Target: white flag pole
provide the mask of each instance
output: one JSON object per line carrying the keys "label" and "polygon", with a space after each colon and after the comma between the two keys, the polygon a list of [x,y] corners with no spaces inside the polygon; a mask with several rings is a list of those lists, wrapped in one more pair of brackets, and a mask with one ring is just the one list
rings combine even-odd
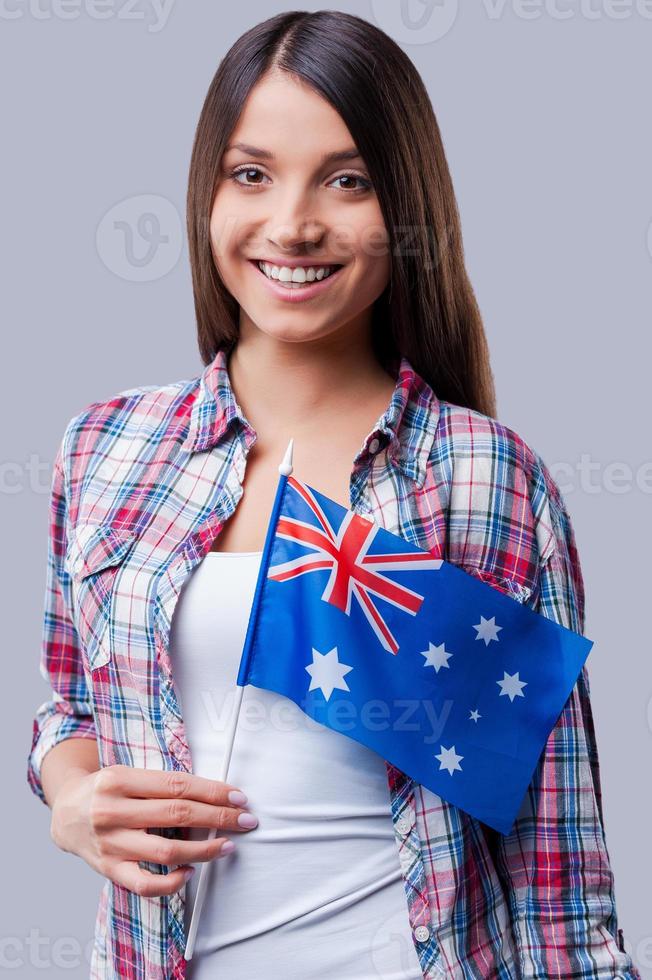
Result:
{"label": "white flag pole", "polygon": [[[201,865],[201,870],[184,954],[184,958],[187,962],[192,958],[197,930],[206,892],[209,868],[213,861],[203,861]],[[223,782],[227,781],[234,740],[244,691],[244,685],[236,685],[236,697],[230,719],[226,747],[218,779]],[[284,458],[278,469],[280,475],[287,477],[293,473],[293,439],[290,439]],[[214,839],[217,835],[218,827],[210,828],[206,840]]]}

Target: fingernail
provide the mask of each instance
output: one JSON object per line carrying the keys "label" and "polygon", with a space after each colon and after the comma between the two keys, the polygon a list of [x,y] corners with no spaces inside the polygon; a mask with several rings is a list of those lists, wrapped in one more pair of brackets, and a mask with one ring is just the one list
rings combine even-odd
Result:
{"label": "fingernail", "polygon": [[235,849],[235,845],[233,841],[229,839],[225,841],[221,848],[219,853],[222,854],[230,853]]}
{"label": "fingernail", "polygon": [[195,872],[195,868],[196,867],[192,866],[184,872],[184,880],[187,881]]}
{"label": "fingernail", "polygon": [[257,826],[258,820],[256,816],[250,813],[241,813],[238,817],[238,824],[244,828],[251,829]]}
{"label": "fingernail", "polygon": [[235,805],[241,806],[247,803],[247,798],[245,794],[238,790],[233,790],[228,792],[228,801]]}

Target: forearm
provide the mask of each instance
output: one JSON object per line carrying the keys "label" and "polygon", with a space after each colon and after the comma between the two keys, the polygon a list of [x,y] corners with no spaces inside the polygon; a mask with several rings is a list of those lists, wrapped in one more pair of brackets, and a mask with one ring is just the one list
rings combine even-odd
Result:
{"label": "forearm", "polygon": [[94,738],[82,737],[70,737],[52,747],[43,758],[41,773],[42,785],[48,806],[52,807],[56,797],[61,787],[68,778],[76,774],[81,775],[97,771],[100,767],[97,743]]}

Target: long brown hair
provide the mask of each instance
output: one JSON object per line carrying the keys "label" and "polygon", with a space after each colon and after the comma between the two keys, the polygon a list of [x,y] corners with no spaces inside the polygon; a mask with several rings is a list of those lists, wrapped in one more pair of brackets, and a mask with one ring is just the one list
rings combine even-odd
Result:
{"label": "long brown hair", "polygon": [[222,154],[252,88],[267,71],[284,70],[309,84],[336,109],[348,128],[368,168],[388,233],[391,262],[390,283],[373,305],[372,337],[376,359],[395,376],[401,355],[405,355],[439,398],[495,417],[495,393],[487,343],[478,305],[465,268],[459,213],[438,125],[424,82],[408,57],[386,33],[362,18],[332,9],[313,12],[295,11],[274,15],[243,34],[229,49],[212,79],[198,122],[191,158],[187,199],[187,226],[200,355],[207,365],[221,349],[230,349],[238,339],[239,306],[220,279],[210,246],[209,219],[219,179]]}

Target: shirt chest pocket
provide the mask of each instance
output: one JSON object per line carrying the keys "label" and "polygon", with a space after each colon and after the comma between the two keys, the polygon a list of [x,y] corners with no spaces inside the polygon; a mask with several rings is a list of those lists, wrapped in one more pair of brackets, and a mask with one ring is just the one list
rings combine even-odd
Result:
{"label": "shirt chest pocket", "polygon": [[74,528],[65,559],[66,568],[70,576],[76,627],[83,655],[90,670],[94,670],[107,663],[111,657],[111,647],[120,595],[120,581],[125,568],[125,560],[137,538],[137,532],[131,528],[108,524],[80,524]]}

